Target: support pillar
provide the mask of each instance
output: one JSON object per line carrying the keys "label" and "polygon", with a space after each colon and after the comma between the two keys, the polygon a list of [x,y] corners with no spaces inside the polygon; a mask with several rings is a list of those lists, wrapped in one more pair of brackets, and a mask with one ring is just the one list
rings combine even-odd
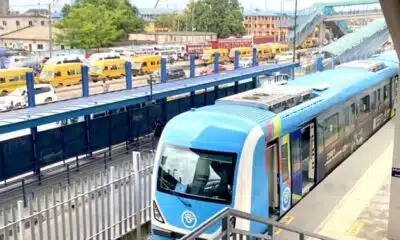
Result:
{"label": "support pillar", "polygon": [[323,45],[323,43],[325,39],[326,26],[325,25],[323,22],[321,22],[319,30],[319,47],[321,48]]}
{"label": "support pillar", "polygon": [[[388,235],[387,233],[389,239],[400,239],[400,192],[398,191],[400,188],[400,148],[398,147],[400,144],[400,111],[397,110],[394,121],[395,123],[395,130],[393,146],[392,173],[390,191],[389,219],[388,226]],[[381,7],[384,14],[387,25],[388,25],[389,31],[392,37],[394,46],[397,52],[397,55],[400,56],[400,25],[398,24],[400,21],[400,0],[394,0],[390,1],[384,0],[380,0]],[[398,108],[400,107],[399,96],[399,91],[397,91],[397,99],[395,99],[395,104]]]}

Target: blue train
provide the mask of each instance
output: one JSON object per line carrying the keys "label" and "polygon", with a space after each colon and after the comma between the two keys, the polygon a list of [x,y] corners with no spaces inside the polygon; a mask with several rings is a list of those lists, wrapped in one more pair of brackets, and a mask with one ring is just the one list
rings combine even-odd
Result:
{"label": "blue train", "polygon": [[[378,55],[366,60],[350,62],[339,66],[334,70],[330,70],[302,77],[281,86],[263,87],[223,98],[217,101],[215,105],[195,109],[179,115],[170,120],[162,133],[156,153],[152,191],[153,195],[152,212],[152,239],[174,239],[179,238],[222,209],[227,206],[259,216],[277,219],[281,217],[336,167],[391,118],[395,113],[395,102],[399,62],[395,53],[391,52]],[[237,228],[263,233],[270,231],[265,226],[238,219],[234,221]],[[218,234],[221,226],[215,225],[200,237],[208,239]]]}

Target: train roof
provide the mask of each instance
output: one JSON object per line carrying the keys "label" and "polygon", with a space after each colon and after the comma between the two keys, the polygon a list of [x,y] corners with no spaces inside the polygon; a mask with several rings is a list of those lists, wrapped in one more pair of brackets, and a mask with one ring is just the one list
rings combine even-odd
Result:
{"label": "train roof", "polygon": [[[235,118],[246,122],[265,125],[266,121],[278,115],[282,120],[282,134],[293,127],[302,124],[338,103],[345,101],[355,95],[393,76],[398,70],[398,59],[391,54],[387,54],[369,59],[371,60],[359,62],[351,62],[335,69],[317,73],[297,78],[284,86],[267,86],[255,89],[223,98],[217,101],[215,105],[204,107],[197,110],[199,111],[212,113],[208,116],[212,118],[230,117],[226,121],[226,126],[230,125],[230,119]],[[283,101],[287,104],[291,104],[290,108],[274,108],[275,104]],[[383,64],[383,68],[376,68],[376,66]],[[312,93],[311,98],[307,93]]]}

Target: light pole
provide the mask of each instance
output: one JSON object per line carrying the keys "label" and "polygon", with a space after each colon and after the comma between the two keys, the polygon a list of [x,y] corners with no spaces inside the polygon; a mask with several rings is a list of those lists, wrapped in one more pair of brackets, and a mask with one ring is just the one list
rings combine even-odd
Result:
{"label": "light pole", "polygon": [[295,0],[295,7],[294,20],[293,41],[293,62],[295,62],[296,58],[295,53],[296,55],[296,36],[297,20],[297,0]]}

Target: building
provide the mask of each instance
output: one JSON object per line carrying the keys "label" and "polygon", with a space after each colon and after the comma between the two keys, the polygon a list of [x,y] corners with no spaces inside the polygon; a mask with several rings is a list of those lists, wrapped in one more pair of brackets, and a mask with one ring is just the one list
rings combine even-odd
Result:
{"label": "building", "polygon": [[0,15],[8,15],[9,13],[9,0],[0,0]]}
{"label": "building", "polygon": [[0,16],[0,35],[7,33],[8,33],[21,29],[31,26],[39,26],[48,27],[49,25],[49,21],[48,17],[43,16],[39,15],[7,15],[3,16]]}
{"label": "building", "polygon": [[264,36],[273,36],[275,42],[285,41],[287,38],[288,28],[283,28],[278,27],[280,21],[284,21],[289,18],[285,15],[279,13],[268,11],[262,11],[257,9],[250,11],[244,11],[243,16],[244,14],[244,21],[243,23],[246,31],[246,35],[257,36],[255,37]]}
{"label": "building", "polygon": [[[0,35],[0,47],[4,47],[9,49],[20,50],[24,50],[30,52],[44,51],[48,51],[50,46],[49,33],[49,26],[26,26],[28,27],[21,28],[15,31],[7,33]],[[64,49],[64,46],[54,46],[52,50]],[[52,38],[54,40],[57,29],[53,28],[52,31],[53,35]]]}
{"label": "building", "polygon": [[157,32],[153,33],[149,33],[129,34],[129,40],[134,41],[145,41],[156,42],[157,44],[178,43],[203,43],[208,41],[217,39],[217,33],[201,32]]}

